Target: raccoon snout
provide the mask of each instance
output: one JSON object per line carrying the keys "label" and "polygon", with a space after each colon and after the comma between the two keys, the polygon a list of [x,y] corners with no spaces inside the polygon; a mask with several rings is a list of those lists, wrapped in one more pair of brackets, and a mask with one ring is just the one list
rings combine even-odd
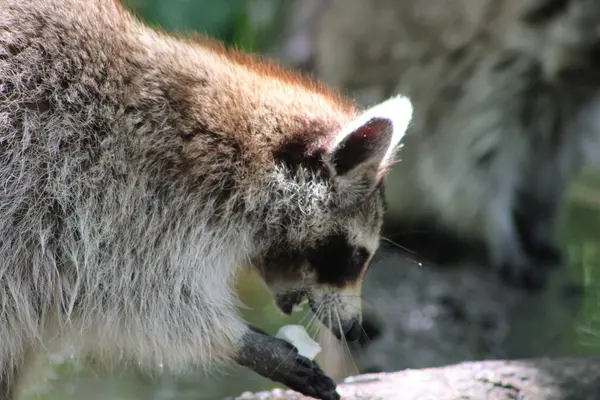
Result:
{"label": "raccoon snout", "polygon": [[340,332],[339,326],[330,327],[331,331],[338,340],[342,340],[342,333],[346,341],[351,342],[358,340],[360,336],[362,331],[362,327],[358,319],[353,319],[341,322],[341,328],[344,332]]}
{"label": "raccoon snout", "polygon": [[[309,292],[307,296],[309,304],[313,312],[320,320],[333,334],[338,340],[342,340],[343,337],[347,342],[353,342],[359,339],[363,330],[360,320],[361,318],[360,314],[346,314],[340,315],[337,307],[333,304],[328,304],[325,309],[329,308],[331,312],[319,312],[315,299],[314,294]],[[324,301],[327,303],[327,300],[321,300]]]}

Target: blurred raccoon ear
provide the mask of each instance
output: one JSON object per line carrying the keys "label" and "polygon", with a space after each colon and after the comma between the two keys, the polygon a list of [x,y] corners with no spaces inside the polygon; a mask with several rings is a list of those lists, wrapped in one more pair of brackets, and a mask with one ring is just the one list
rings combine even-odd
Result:
{"label": "blurred raccoon ear", "polygon": [[[331,152],[332,156],[331,160],[337,176],[342,180],[345,186],[357,185],[367,190],[374,188],[381,180],[389,167],[412,118],[413,112],[412,104],[409,99],[403,96],[396,96],[366,110],[354,120],[347,124],[336,138]],[[355,187],[353,192],[359,188]]]}

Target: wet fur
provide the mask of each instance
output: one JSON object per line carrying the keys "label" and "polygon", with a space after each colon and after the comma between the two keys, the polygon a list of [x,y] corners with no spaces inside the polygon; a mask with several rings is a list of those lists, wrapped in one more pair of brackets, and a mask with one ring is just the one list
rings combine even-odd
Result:
{"label": "wet fur", "polygon": [[[598,112],[599,60],[597,55],[598,35],[594,29],[600,21],[600,8],[591,2],[574,1],[541,1],[521,12],[517,26],[510,28],[502,42],[489,41],[485,49],[467,48],[454,55],[453,82],[441,83],[439,93],[442,100],[432,106],[442,116],[429,121],[418,115],[420,129],[411,131],[406,136],[401,168],[393,170],[389,179],[399,186],[388,185],[388,205],[390,220],[386,233],[394,240],[427,258],[432,255],[435,261],[456,261],[468,254],[483,257],[510,282],[531,287],[543,284],[546,268],[560,264],[564,256],[555,238],[556,221],[571,183],[587,160],[597,151],[598,129],[595,119]],[[482,51],[487,56],[483,59],[473,55]]]}
{"label": "wet fur", "polygon": [[[172,371],[232,360],[250,330],[237,314],[238,302],[232,288],[238,267],[256,267],[271,285],[321,285],[321,294],[343,290],[359,281],[367,260],[351,258],[360,247],[370,256],[376,250],[384,208],[378,188],[392,158],[381,152],[394,144],[388,122],[364,129],[376,147],[337,152],[343,129],[359,115],[359,109],[331,90],[271,63],[226,49],[206,39],[173,37],[143,26],[114,0],[0,0],[0,303],[0,378],[4,391],[0,398],[11,398],[27,357],[48,348],[60,348],[65,341],[98,359],[134,361],[150,366],[161,364]],[[311,263],[309,255],[318,254],[333,236],[344,241],[339,260],[354,260],[355,265]],[[346,165],[342,174],[339,165],[355,155],[359,161]],[[282,263],[292,257],[304,256],[304,262]]]}

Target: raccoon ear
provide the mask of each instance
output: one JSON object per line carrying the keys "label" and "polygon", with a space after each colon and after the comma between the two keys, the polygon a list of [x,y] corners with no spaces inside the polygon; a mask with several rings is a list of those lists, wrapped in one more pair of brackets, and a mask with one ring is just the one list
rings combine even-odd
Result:
{"label": "raccoon ear", "polygon": [[345,126],[335,140],[331,153],[331,162],[339,179],[343,180],[345,185],[351,185],[368,186],[367,191],[376,186],[382,179],[391,163],[397,149],[412,119],[413,111],[412,104],[408,98],[403,96],[396,96],[366,110],[355,119]]}

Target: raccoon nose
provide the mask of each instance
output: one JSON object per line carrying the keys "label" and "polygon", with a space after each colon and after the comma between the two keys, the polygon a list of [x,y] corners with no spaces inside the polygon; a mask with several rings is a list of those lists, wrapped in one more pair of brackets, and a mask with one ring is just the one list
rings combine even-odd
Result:
{"label": "raccoon nose", "polygon": [[362,329],[360,322],[358,320],[354,320],[350,326],[350,327],[344,334],[345,337],[347,341],[354,341],[359,339]]}
{"label": "raccoon nose", "polygon": [[[353,319],[345,323],[342,323],[343,335],[346,341],[351,342],[358,340],[362,331],[362,327],[360,323],[357,319]],[[332,333],[337,337],[338,341],[342,339],[342,333],[339,328],[333,326]]]}

